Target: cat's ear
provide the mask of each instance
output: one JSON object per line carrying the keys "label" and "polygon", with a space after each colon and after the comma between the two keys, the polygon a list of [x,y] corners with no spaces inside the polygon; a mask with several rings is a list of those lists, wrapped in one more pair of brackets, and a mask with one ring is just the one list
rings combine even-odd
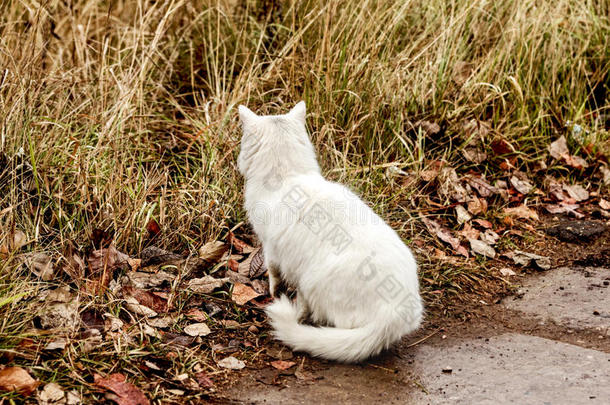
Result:
{"label": "cat's ear", "polygon": [[299,120],[300,122],[305,123],[306,113],[306,105],[304,101],[301,101],[298,103],[290,110],[289,115]]}
{"label": "cat's ear", "polygon": [[257,115],[244,105],[239,105],[238,110],[240,118],[241,121],[243,126],[246,127],[251,125],[255,122],[258,117],[258,115]]}

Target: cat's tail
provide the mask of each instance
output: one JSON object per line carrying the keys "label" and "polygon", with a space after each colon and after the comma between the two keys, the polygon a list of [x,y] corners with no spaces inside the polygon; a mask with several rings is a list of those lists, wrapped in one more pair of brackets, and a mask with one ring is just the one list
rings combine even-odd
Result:
{"label": "cat's tail", "polygon": [[307,352],[314,356],[342,362],[358,362],[377,354],[398,340],[405,334],[417,328],[420,321],[421,315],[420,313],[410,329],[401,318],[390,321],[381,316],[374,322],[360,328],[345,329],[330,327],[317,327],[298,323],[298,311],[295,305],[285,296],[281,296],[265,309],[275,332],[275,337],[295,350]]}

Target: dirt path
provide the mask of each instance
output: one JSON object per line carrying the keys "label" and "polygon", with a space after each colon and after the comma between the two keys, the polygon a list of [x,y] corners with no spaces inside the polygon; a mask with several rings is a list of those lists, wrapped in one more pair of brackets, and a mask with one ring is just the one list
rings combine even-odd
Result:
{"label": "dirt path", "polygon": [[562,267],[525,279],[518,294],[493,305],[481,305],[466,323],[429,324],[418,334],[407,338],[392,351],[364,365],[339,365],[299,356],[304,365],[282,374],[272,368],[248,375],[222,395],[235,403],[264,404],[337,404],[341,403],[364,404],[382,403],[387,404],[500,404],[509,403],[532,404],[606,404],[610,395],[610,268],[591,268]]}

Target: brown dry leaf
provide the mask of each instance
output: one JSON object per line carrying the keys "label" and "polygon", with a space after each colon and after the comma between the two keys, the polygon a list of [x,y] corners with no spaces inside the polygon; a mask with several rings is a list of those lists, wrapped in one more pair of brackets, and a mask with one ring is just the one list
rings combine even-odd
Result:
{"label": "brown dry leaf", "polygon": [[491,222],[483,219],[474,219],[473,222],[484,228],[489,229],[491,229],[493,226]]}
{"label": "brown dry leaf", "polygon": [[567,142],[565,136],[562,136],[555,141],[550,144],[548,148],[550,154],[554,159],[559,160],[564,156],[569,155],[569,150],[567,146]]}
{"label": "brown dry leaf", "polygon": [[480,239],[490,245],[492,245],[496,244],[500,237],[498,234],[490,229],[487,229],[485,232],[480,235]]}
{"label": "brown dry leaf", "polygon": [[64,400],[65,396],[65,392],[64,392],[59,384],[54,383],[46,384],[39,394],[38,397],[40,401],[44,404],[56,403],[61,401],[65,404]]}
{"label": "brown dry leaf", "polygon": [[438,194],[446,200],[451,200],[459,202],[464,202],[468,200],[470,196],[470,194],[466,188],[462,184],[455,170],[450,167],[444,167],[439,176],[439,183]]}
{"label": "brown dry leaf", "polygon": [[245,260],[238,264],[237,272],[241,275],[248,277],[250,273],[251,262],[260,249],[261,248],[255,248],[255,249]]}
{"label": "brown dry leaf", "polygon": [[254,254],[250,263],[249,273],[249,277],[252,279],[257,278],[263,275],[267,271],[267,267],[265,266],[263,250],[261,249]]}
{"label": "brown dry leaf", "polygon": [[203,322],[208,321],[209,317],[205,312],[201,310],[196,308],[192,308],[184,315],[188,318],[194,320],[198,322]]}
{"label": "brown dry leaf", "polygon": [[440,132],[440,127],[437,123],[428,121],[417,121],[419,122],[415,123],[415,127],[421,127],[428,136],[434,135]]}
{"label": "brown dry leaf", "polygon": [[560,202],[560,204],[548,204],[543,207],[551,214],[570,214],[577,218],[583,218],[585,215],[575,210],[581,207],[577,204],[569,204],[564,202]]}
{"label": "brown dry leaf", "polygon": [[496,194],[500,192],[498,188],[493,186],[488,183],[484,177],[471,177],[473,176],[467,178],[468,184],[477,191],[480,196],[485,198],[491,196],[492,194]]}
{"label": "brown dry leaf", "polygon": [[567,192],[569,196],[577,202],[584,201],[588,199],[589,199],[589,192],[580,185],[576,184],[572,185],[565,185],[563,186],[563,190]]}
{"label": "brown dry leaf", "polygon": [[469,241],[472,252],[476,254],[491,258],[495,258],[496,254],[495,249],[491,246],[485,242],[480,240],[470,239]]}
{"label": "brown dry leaf", "polygon": [[286,370],[296,365],[296,363],[291,361],[278,360],[270,362],[271,366],[279,370]]}
{"label": "brown dry leaf", "polygon": [[549,192],[554,199],[558,201],[563,201],[569,198],[565,195],[562,188],[561,184],[557,182],[553,179],[551,178],[547,178],[549,183]]}
{"label": "brown dry leaf", "polygon": [[529,193],[533,190],[534,186],[527,180],[523,178],[521,178],[521,179],[516,176],[511,176],[510,181],[511,185],[521,194],[525,195]]}
{"label": "brown dry leaf", "polygon": [[232,297],[233,301],[239,305],[243,305],[249,301],[261,295],[246,284],[238,283],[235,283],[233,288]]}
{"label": "brown dry leaf", "polygon": [[486,212],[488,207],[487,201],[484,199],[475,197],[467,203],[467,208],[470,213],[474,215],[477,215]]}
{"label": "brown dry leaf", "polygon": [[557,160],[562,160],[569,166],[576,168],[586,168],[588,165],[586,161],[581,157],[575,156],[570,155],[565,136],[562,136],[553,142],[549,146],[549,152],[551,156]]}
{"label": "brown dry leaf", "polygon": [[29,396],[40,384],[40,382],[30,376],[30,375],[27,371],[20,367],[8,367],[0,370],[0,391],[7,392],[17,392],[25,396]]}
{"label": "brown dry leaf", "polygon": [[430,182],[435,179],[438,175],[439,173],[439,169],[437,168],[432,168],[434,169],[423,170],[419,173],[420,177],[426,182]]}
{"label": "brown dry leaf", "polygon": [[222,257],[229,247],[225,242],[219,241],[214,241],[204,244],[199,250],[199,257],[207,262],[212,263],[217,263]]}
{"label": "brown dry leaf", "polygon": [[116,394],[116,398],[113,398],[118,405],[150,405],[149,401],[141,390],[132,384],[126,382],[126,377],[122,374],[118,373],[114,373],[105,378],[104,378],[97,374],[94,375],[94,385],[109,391],[111,391]]}
{"label": "brown dry leaf", "polygon": [[122,266],[129,266],[136,269],[139,265],[139,261],[135,262],[127,255],[119,251],[112,245],[107,248],[104,248],[92,251],[88,258],[89,267],[92,278],[86,285],[87,291],[91,293],[99,293],[108,286],[112,278],[114,270]]}
{"label": "brown dry leaf", "polygon": [[206,323],[196,323],[188,325],[184,329],[184,331],[187,335],[195,337],[198,336],[205,336],[211,333],[211,331]]}
{"label": "brown dry leaf", "polygon": [[478,239],[480,234],[480,231],[472,227],[469,223],[465,223],[463,229],[457,233],[461,234],[460,235],[466,239]]}
{"label": "brown dry leaf", "polygon": [[217,364],[221,367],[228,369],[237,370],[242,369],[245,367],[245,363],[243,361],[236,358],[232,356],[229,356],[217,362]]}
{"label": "brown dry leaf", "polygon": [[161,231],[160,225],[158,223],[155,219],[150,219],[146,226],[146,230],[148,231],[150,237],[154,237],[158,235]]}
{"label": "brown dry leaf", "polygon": [[26,258],[26,263],[30,270],[44,281],[50,281],[53,277],[54,273],[53,266],[51,259],[48,255],[42,252],[37,252]]}
{"label": "brown dry leaf", "polygon": [[600,198],[599,204],[600,208],[604,209],[605,210],[610,210],[610,202],[602,198],[601,200]]}
{"label": "brown dry leaf", "polygon": [[513,145],[512,145],[507,141],[504,139],[500,137],[495,139],[491,142],[491,148],[496,156],[510,154],[514,153],[516,150]]}
{"label": "brown dry leaf", "polygon": [[522,219],[530,219],[538,221],[539,217],[537,213],[533,210],[524,205],[508,208],[504,208],[504,213],[508,216],[513,218]]}
{"label": "brown dry leaf", "polygon": [[125,296],[134,298],[139,304],[151,309],[158,313],[163,313],[168,311],[168,305],[167,301],[156,294],[130,286],[124,286],[122,291]]}
{"label": "brown dry leaf", "polygon": [[468,251],[465,247],[461,246],[459,239],[458,239],[451,235],[450,231],[441,227],[442,226],[435,221],[426,218],[422,218],[422,220],[426,226],[428,230],[432,235],[437,237],[444,242],[448,244],[458,253],[466,257],[469,257]]}
{"label": "brown dry leaf", "polygon": [[213,381],[205,372],[202,371],[195,374],[194,375],[195,378],[200,387],[206,388],[210,388],[214,386],[214,382]]}
{"label": "brown dry leaf", "polygon": [[201,278],[197,278],[189,280],[187,284],[188,289],[194,292],[204,294],[208,294],[212,292],[217,288],[221,287],[231,279],[227,278],[215,278],[209,275],[205,275],[205,276]]}
{"label": "brown dry leaf", "polygon": [[478,164],[480,164],[486,160],[487,160],[487,154],[482,150],[476,147],[465,147],[462,152],[462,156],[468,161]]}
{"label": "brown dry leaf", "polygon": [[234,232],[229,231],[227,238],[227,241],[240,253],[251,253],[254,249],[254,248],[243,241],[237,238],[233,233]]}
{"label": "brown dry leaf", "polygon": [[462,224],[471,220],[473,216],[471,216],[463,205],[457,205],[455,208],[456,213],[456,217],[458,224]]}
{"label": "brown dry leaf", "polygon": [[[238,273],[239,267],[239,263],[234,259],[229,259],[227,263],[227,265],[231,271]],[[243,275],[242,275],[242,276],[246,277]]]}

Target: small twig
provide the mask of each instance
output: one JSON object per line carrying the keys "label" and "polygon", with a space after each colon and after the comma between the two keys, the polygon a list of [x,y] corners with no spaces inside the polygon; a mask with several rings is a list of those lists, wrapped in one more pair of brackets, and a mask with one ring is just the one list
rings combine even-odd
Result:
{"label": "small twig", "polygon": [[443,329],[441,328],[438,329],[429,335],[407,346],[407,348],[410,348],[419,344],[423,342],[436,334]]}

